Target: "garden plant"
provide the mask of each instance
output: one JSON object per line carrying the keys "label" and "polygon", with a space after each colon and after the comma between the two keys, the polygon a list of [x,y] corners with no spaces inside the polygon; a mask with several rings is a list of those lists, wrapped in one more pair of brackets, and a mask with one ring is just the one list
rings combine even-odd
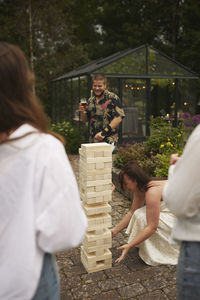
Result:
{"label": "garden plant", "polygon": [[[173,153],[177,153],[181,155],[183,148],[188,137],[194,127],[200,122],[200,118],[197,116],[191,117],[190,115],[185,119],[184,113],[182,119],[179,123],[177,127],[173,127],[173,123],[161,117],[152,118],[150,122],[150,126],[151,134],[145,142],[141,143],[127,144],[119,146],[118,151],[114,159],[114,166],[120,169],[123,168],[126,163],[131,160],[137,160],[139,164],[144,170],[148,174],[152,177],[167,177],[170,160],[170,155]],[[191,121],[191,126],[188,125],[189,121]],[[190,131],[187,129],[190,128]]]}

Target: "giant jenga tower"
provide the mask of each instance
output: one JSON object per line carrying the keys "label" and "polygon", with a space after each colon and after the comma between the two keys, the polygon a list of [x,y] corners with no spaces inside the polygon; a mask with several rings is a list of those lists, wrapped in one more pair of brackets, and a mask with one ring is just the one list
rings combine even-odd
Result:
{"label": "giant jenga tower", "polygon": [[88,228],[81,249],[81,260],[86,269],[89,273],[107,269],[112,267],[112,255],[109,249],[112,245],[111,233],[109,229],[111,226],[111,217],[109,214],[111,211],[111,207],[108,203],[112,197],[112,180],[111,176],[112,162],[112,146],[106,143],[94,143],[92,144],[82,144],[79,150],[80,157],[79,168],[79,181],[80,193],[83,205],[88,221]]}

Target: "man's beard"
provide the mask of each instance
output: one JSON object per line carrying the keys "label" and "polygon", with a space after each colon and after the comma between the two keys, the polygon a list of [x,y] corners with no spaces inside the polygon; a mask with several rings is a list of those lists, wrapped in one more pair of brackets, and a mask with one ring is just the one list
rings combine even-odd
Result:
{"label": "man's beard", "polygon": [[105,91],[102,91],[101,94],[98,95],[97,96],[93,90],[94,94],[94,96],[98,98],[101,98],[104,94]]}

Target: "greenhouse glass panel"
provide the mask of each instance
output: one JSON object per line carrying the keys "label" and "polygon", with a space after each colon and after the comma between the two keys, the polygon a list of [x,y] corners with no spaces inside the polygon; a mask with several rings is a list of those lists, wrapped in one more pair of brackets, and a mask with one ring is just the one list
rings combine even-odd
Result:
{"label": "greenhouse glass panel", "polygon": [[176,63],[172,61],[168,58],[162,55],[157,51],[154,49],[148,48],[148,75],[159,75],[180,76],[188,76],[190,77],[192,75],[191,72],[187,71],[187,70]]}
{"label": "greenhouse glass panel", "polygon": [[196,103],[198,107],[200,104],[200,103],[196,102],[197,98],[196,91],[196,85],[195,87],[196,82],[192,81],[185,80],[181,80],[179,81],[178,90],[178,97],[179,103],[178,116],[180,119],[183,112],[187,112],[191,114],[192,117],[196,112]]}
{"label": "greenhouse glass panel", "polygon": [[111,63],[108,65],[101,68],[96,71],[95,72],[95,73],[112,74],[116,74],[120,75],[121,74],[142,75],[146,73],[146,64],[145,60],[146,54],[146,49],[144,48],[142,49],[141,49],[136,52],[126,56],[116,61]]}
{"label": "greenhouse glass panel", "polygon": [[117,78],[107,78],[107,90],[111,91],[119,96],[119,79]]}

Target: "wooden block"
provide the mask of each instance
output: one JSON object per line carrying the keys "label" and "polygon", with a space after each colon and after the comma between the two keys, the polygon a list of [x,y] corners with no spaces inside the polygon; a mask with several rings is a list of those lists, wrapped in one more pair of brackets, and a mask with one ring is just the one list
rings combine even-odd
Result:
{"label": "wooden block", "polygon": [[98,236],[103,235],[101,234],[105,234],[103,233],[108,229],[106,228],[102,229],[104,228],[99,228],[101,229],[96,229],[93,231],[87,232],[90,233],[94,233],[96,237],[97,240],[98,238]]}
{"label": "wooden block", "polygon": [[94,153],[94,157],[103,157],[104,155],[104,151],[95,151]]}
{"label": "wooden block", "polygon": [[86,156],[87,155],[88,158],[94,158],[95,156],[95,152],[93,151],[88,151],[87,154],[85,154],[87,153],[83,151],[81,154],[81,155]]}
{"label": "wooden block", "polygon": [[111,183],[109,184],[95,186],[95,190],[96,192],[103,191],[111,190],[112,192],[112,184]]}
{"label": "wooden block", "polygon": [[98,257],[99,256],[105,255],[104,254],[106,250],[107,249],[103,248],[97,247],[99,248],[95,251],[95,255]]}
{"label": "wooden block", "polygon": [[112,253],[109,251],[111,250],[106,250],[103,255],[99,256],[98,257],[94,255],[88,254],[85,252],[83,246],[81,248],[81,260],[84,266],[88,273],[90,273],[102,270],[107,269],[112,267]]}
{"label": "wooden block", "polygon": [[95,192],[95,187],[93,186],[88,186],[90,187],[85,187],[86,192]]}
{"label": "wooden block", "polygon": [[101,240],[108,239],[110,238],[111,240],[111,231],[107,228],[102,230],[101,229],[101,233],[100,230],[98,231],[95,230],[90,232],[87,232],[84,238],[85,241],[86,239],[88,243],[91,241],[96,241]]}
{"label": "wooden block", "polygon": [[107,203],[104,203],[100,204],[92,205],[84,204],[83,207],[87,216],[99,214],[112,212],[111,211],[111,206]]}
{"label": "wooden block", "polygon": [[81,162],[81,174],[83,174],[83,176],[91,175],[91,176],[111,174],[111,168],[97,169],[93,169],[91,170],[87,169],[87,164],[82,164]]}
{"label": "wooden block", "polygon": [[101,186],[96,186],[95,189],[96,192],[104,191],[108,189],[104,187],[107,187],[103,185],[99,185]]}
{"label": "wooden block", "polygon": [[109,144],[103,142],[101,143],[93,143],[83,144],[81,145],[81,149],[84,149],[82,150],[87,152],[87,153],[91,151],[109,151],[110,148],[112,152],[112,146]]}
{"label": "wooden block", "polygon": [[98,203],[102,203],[111,201],[112,199],[112,190],[107,190],[96,192],[87,192],[84,186],[80,183],[79,186],[79,190],[81,198],[82,201],[88,204]]}
{"label": "wooden block", "polygon": [[91,204],[89,205],[94,204],[99,204],[104,203],[104,197],[102,196],[90,198],[86,198],[88,197],[84,194],[82,193],[80,193],[81,200],[82,200],[84,204]]}
{"label": "wooden block", "polygon": [[[89,198],[100,197],[112,195],[112,191],[110,190],[104,190],[106,191],[94,192],[86,193],[86,197]],[[105,202],[104,200],[103,202]]]}
{"label": "wooden block", "polygon": [[103,255],[104,251],[112,247],[112,242],[111,238],[108,242],[103,244],[92,246],[85,246],[87,245],[83,244],[84,249],[87,254],[93,254],[97,256]]}
{"label": "wooden block", "polygon": [[[93,247],[94,248],[93,251],[95,251],[98,247],[109,248],[112,246],[112,241],[111,237],[107,238],[103,238],[99,239],[101,238],[94,240],[96,241],[87,241],[87,243],[85,243],[86,247],[89,248]],[[91,249],[90,250],[91,252]]]}
{"label": "wooden block", "polygon": [[99,163],[112,162],[112,157],[99,157],[93,158],[86,156],[82,157],[84,156],[81,156],[81,160],[86,163],[88,164],[93,163]]}
{"label": "wooden block", "polygon": [[[92,164],[87,164],[87,168],[88,170],[92,170],[96,169],[96,164],[94,163],[90,163]],[[108,164],[110,164],[109,162]]]}
{"label": "wooden block", "polygon": [[95,230],[108,228],[112,226],[111,217],[109,214],[99,214],[101,215],[92,216],[88,216],[88,226],[87,231],[91,231]]}
{"label": "wooden block", "polygon": [[104,155],[102,156],[107,157],[111,157],[112,159],[112,150],[108,150],[110,151],[104,151]]}
{"label": "wooden block", "polygon": [[[96,169],[104,169],[105,163],[101,162],[102,163],[96,163],[95,166]],[[109,164],[111,163],[106,163]]]}
{"label": "wooden block", "polygon": [[96,180],[105,180],[110,178],[105,178],[105,175],[104,174],[100,175],[97,174],[95,177]]}
{"label": "wooden block", "polygon": [[91,186],[99,186],[104,185],[111,184],[111,180],[109,179],[105,179],[107,180],[101,180],[87,181],[85,179],[85,183],[88,187]]}
{"label": "wooden block", "polygon": [[90,216],[87,217],[88,221],[88,228],[91,228],[92,226],[105,224],[109,223],[111,220],[111,216],[107,213],[103,213],[99,214]]}
{"label": "wooden block", "polygon": [[112,168],[112,162],[105,162],[104,165],[105,168]]}
{"label": "wooden block", "polygon": [[112,180],[112,174],[110,172],[109,174],[105,174],[103,175],[105,180],[108,179]]}
{"label": "wooden block", "polygon": [[100,247],[105,249],[106,248],[111,248],[112,246],[112,241],[111,232],[110,230],[106,228],[103,232],[102,234],[96,234],[96,231],[91,232],[87,232],[84,238],[83,242],[83,246],[86,251],[87,252],[91,252],[95,251]]}
{"label": "wooden block", "polygon": [[103,196],[103,198],[104,202],[108,202],[112,200],[112,192],[111,194]]}

